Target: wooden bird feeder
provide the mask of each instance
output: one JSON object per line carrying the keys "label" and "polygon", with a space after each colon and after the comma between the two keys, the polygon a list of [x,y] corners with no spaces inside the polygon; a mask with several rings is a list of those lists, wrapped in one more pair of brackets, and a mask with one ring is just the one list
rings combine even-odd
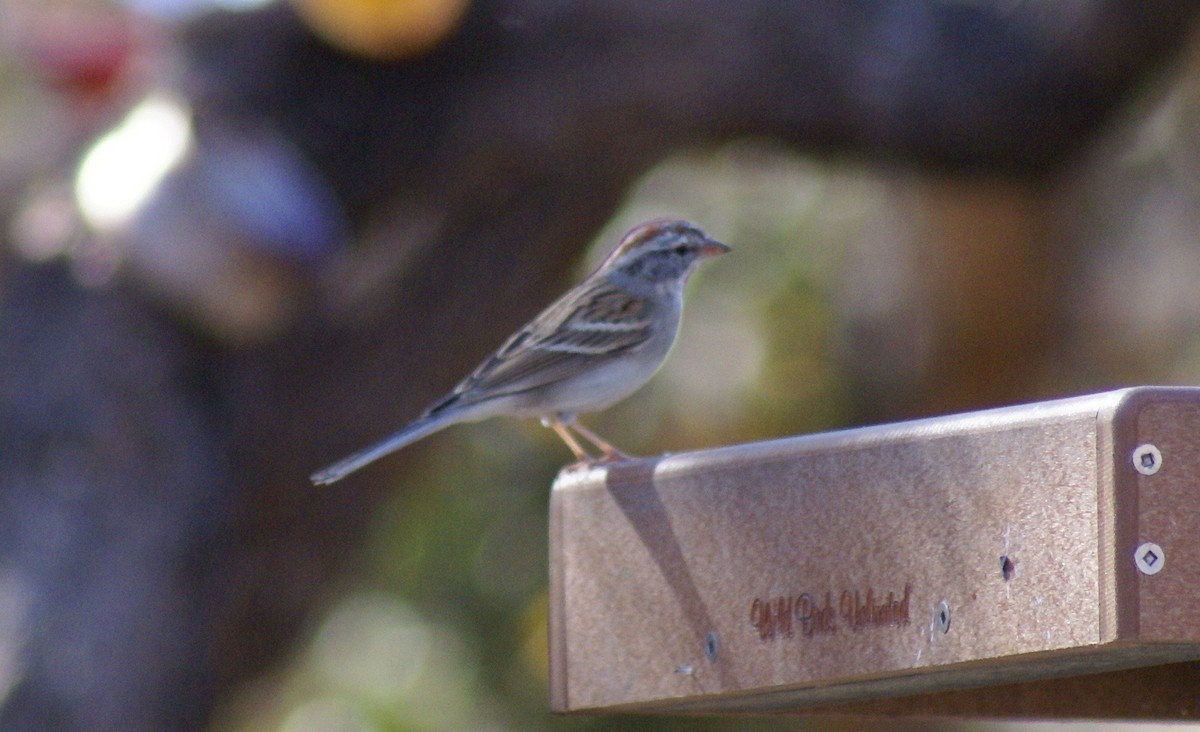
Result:
{"label": "wooden bird feeder", "polygon": [[553,487],[551,507],[551,705],[557,712],[799,712],[817,714],[1002,717],[1187,719],[1200,716],[1200,448],[1200,389],[1143,387],[1038,404],[709,450],[562,473]]}

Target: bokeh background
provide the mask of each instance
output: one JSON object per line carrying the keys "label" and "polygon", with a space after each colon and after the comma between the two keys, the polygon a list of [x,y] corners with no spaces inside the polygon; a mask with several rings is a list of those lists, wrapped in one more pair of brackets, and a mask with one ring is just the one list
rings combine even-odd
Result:
{"label": "bokeh background", "polygon": [[678,451],[1144,384],[1200,383],[1200,50],[1189,2],[1038,2],[696,3],[693,7],[450,0],[240,0],[0,0],[0,502],[0,721],[4,729],[434,730],[859,728],[859,722],[770,719],[553,718],[546,712],[547,490],[569,454],[538,424],[500,420],[448,430],[330,489],[309,487],[307,473],[402,424],[603,255],[634,223],[666,213],[694,220],[735,250],[692,277],[682,333],[668,364],[637,396],[585,422],[633,454]]}

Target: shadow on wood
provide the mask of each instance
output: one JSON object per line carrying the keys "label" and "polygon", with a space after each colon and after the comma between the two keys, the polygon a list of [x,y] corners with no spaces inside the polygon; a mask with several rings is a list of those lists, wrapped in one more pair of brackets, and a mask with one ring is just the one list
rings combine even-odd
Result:
{"label": "shadow on wood", "polygon": [[[562,474],[554,486],[551,524],[552,706],[562,712],[661,711],[697,713],[800,710],[836,714],[1187,718],[1200,712],[1189,679],[1198,672],[1195,664],[1178,665],[1178,677],[1161,666],[1200,659],[1200,608],[1193,600],[1200,577],[1200,389],[1140,388],[1058,401],[698,452]],[[1115,684],[1141,693],[1103,694]]]}

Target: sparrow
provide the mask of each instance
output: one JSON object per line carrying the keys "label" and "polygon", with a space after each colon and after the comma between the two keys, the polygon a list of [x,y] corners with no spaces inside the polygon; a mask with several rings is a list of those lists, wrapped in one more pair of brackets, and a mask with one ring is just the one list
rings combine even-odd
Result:
{"label": "sparrow", "polygon": [[[711,238],[693,223],[676,219],[654,219],[632,229],[593,272],[512,335],[448,394],[431,405],[420,417],[387,438],[310,475],[316,485],[330,484],[386,455],[453,424],[479,421],[496,416],[537,417],[561,437],[581,465],[629,459],[612,445],[577,422],[576,415],[603,410],[633,393],[648,381],[665,361],[679,331],[685,282],[701,261],[729,251],[729,247]],[[584,449],[576,435],[600,451],[596,458]]]}

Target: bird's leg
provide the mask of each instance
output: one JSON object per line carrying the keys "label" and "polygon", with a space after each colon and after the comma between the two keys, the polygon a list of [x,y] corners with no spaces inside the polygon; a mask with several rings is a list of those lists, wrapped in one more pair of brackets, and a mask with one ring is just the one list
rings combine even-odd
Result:
{"label": "bird's leg", "polygon": [[[541,421],[544,426],[552,428],[575,455],[579,465],[586,465],[591,463],[595,460],[591,455],[586,452],[575,438],[568,430],[563,419],[563,415],[557,415],[553,417],[543,417]],[[574,421],[572,416],[568,421]]]}
{"label": "bird's leg", "polygon": [[616,462],[633,459],[625,454],[590,430],[584,427],[572,416],[564,422],[603,453],[598,462]]}

